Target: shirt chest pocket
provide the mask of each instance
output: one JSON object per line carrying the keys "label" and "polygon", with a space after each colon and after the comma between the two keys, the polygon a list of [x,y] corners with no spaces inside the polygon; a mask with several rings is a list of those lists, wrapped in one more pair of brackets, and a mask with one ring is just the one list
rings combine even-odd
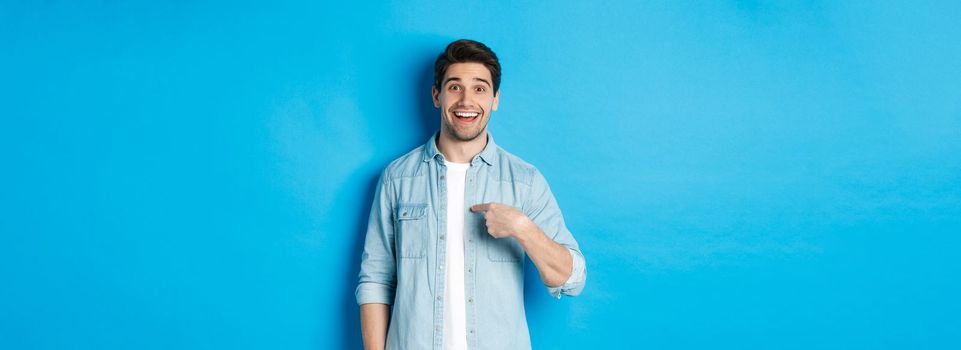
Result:
{"label": "shirt chest pocket", "polygon": [[429,232],[427,220],[427,203],[408,203],[401,204],[396,208],[395,223],[395,236],[396,246],[399,258],[423,258],[426,254],[426,250]]}
{"label": "shirt chest pocket", "polygon": [[483,234],[487,235],[487,247],[489,260],[495,262],[509,262],[516,263],[522,261],[524,254],[523,249],[517,241],[513,238],[508,237],[497,239],[490,236],[486,232]]}

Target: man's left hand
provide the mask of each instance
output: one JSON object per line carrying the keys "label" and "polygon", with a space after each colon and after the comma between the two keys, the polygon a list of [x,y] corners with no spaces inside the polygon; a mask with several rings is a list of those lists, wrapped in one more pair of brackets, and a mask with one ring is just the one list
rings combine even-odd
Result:
{"label": "man's left hand", "polygon": [[532,232],[532,228],[537,226],[528,217],[514,207],[499,203],[485,203],[473,205],[470,211],[483,213],[486,223],[488,233],[495,238],[501,238],[513,236],[516,237]]}

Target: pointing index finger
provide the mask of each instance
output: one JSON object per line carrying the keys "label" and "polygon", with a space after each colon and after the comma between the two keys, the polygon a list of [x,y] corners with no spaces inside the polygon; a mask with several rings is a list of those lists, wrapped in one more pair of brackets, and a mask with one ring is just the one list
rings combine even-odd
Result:
{"label": "pointing index finger", "polygon": [[490,203],[484,203],[482,204],[476,204],[471,207],[471,211],[476,212],[484,212],[488,210],[490,210]]}

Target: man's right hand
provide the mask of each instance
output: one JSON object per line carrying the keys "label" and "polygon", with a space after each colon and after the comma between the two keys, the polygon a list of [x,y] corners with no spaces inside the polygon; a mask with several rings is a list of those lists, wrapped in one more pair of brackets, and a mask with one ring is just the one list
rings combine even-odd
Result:
{"label": "man's right hand", "polygon": [[390,306],[385,304],[364,304],[360,306],[360,314],[364,348],[367,350],[383,350],[385,347],[390,314]]}

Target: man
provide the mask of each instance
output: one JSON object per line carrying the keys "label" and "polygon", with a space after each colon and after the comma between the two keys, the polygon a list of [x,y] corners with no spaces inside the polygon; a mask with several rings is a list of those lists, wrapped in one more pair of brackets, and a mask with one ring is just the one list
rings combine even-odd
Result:
{"label": "man", "polygon": [[585,262],[577,243],[566,227],[558,206],[543,176],[536,168],[497,146],[487,131],[487,124],[499,101],[500,65],[496,55],[484,44],[469,40],[459,40],[450,44],[436,60],[432,95],[435,107],[440,109],[440,130],[423,145],[390,163],[381,175],[371,210],[356,295],[361,311],[362,332],[366,349],[508,349],[527,349],[531,348],[523,302],[524,260],[528,256],[536,267],[549,293],[558,299],[562,293],[574,297],[582,290],[586,277]]}

